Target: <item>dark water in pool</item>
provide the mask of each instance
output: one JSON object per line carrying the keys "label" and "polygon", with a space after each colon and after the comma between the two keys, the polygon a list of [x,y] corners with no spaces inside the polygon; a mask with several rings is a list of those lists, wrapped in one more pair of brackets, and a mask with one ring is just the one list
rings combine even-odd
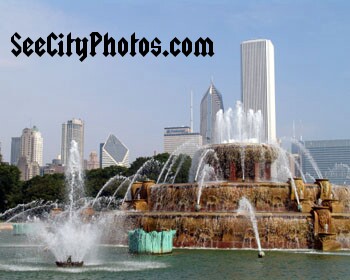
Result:
{"label": "dark water in pool", "polygon": [[39,245],[35,246],[29,245],[25,238],[20,236],[13,236],[9,233],[0,233],[0,279],[67,279],[71,280],[80,279],[206,279],[333,279],[350,279],[350,251],[345,251],[330,253],[325,253],[313,251],[265,251],[266,257],[261,259],[257,258],[257,251],[247,250],[231,250],[177,249],[170,255],[157,256],[151,255],[129,255],[127,248],[122,247],[100,246],[96,254],[86,259],[84,267],[80,268],[56,268],[55,260],[51,253],[46,251]]}

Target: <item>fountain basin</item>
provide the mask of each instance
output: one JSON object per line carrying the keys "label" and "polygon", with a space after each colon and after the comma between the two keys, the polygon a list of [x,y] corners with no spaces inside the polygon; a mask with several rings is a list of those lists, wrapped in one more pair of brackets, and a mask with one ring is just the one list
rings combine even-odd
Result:
{"label": "fountain basin", "polygon": [[[249,183],[221,181],[209,183],[203,190],[199,207],[197,203],[197,192],[198,184],[156,184],[151,187],[150,196],[146,198],[148,202],[148,210],[140,212],[127,212],[128,223],[147,232],[157,231],[161,228],[177,230],[174,239],[174,247],[237,248],[258,248],[254,232],[248,219],[237,213],[239,200],[244,196],[251,202],[256,211],[257,225],[262,248],[297,249],[307,249],[336,250],[340,244],[342,249],[349,248],[350,229],[349,224],[350,214],[345,211],[341,213],[333,213],[329,207],[323,206],[315,206],[320,194],[321,188],[316,184],[305,184],[303,192],[305,198],[300,200],[302,211],[298,211],[296,201],[291,199],[291,185],[287,183],[259,182]],[[315,212],[321,210],[330,211],[328,225],[329,233],[334,233],[332,244],[335,239],[339,242],[337,246],[318,246],[318,233],[322,233],[319,228]],[[338,187],[335,191],[335,195],[346,211],[348,197],[343,187]]]}

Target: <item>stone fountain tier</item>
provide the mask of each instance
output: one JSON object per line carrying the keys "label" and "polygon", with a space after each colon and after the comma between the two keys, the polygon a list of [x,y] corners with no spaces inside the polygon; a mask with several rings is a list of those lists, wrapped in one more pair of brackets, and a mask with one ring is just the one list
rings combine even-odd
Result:
{"label": "stone fountain tier", "polygon": [[[207,162],[214,166],[217,160],[223,175],[223,179],[233,181],[246,180],[250,181],[271,180],[271,165],[278,157],[278,149],[271,145],[254,143],[229,143],[227,144],[216,144],[206,147],[214,150],[215,154],[209,154]],[[244,172],[242,172],[242,167],[244,167]],[[244,164],[241,163],[244,158]]]}
{"label": "stone fountain tier", "polygon": [[[200,202],[200,206],[202,212],[222,212],[233,211],[238,208],[239,201],[242,197],[246,197],[257,211],[283,212],[292,211],[297,211],[297,207],[290,183],[256,182],[257,183],[237,182],[209,182],[204,184],[202,191]],[[194,212],[198,191],[198,183],[192,184],[156,184],[151,187],[150,196],[146,197],[149,211],[173,211]],[[321,191],[317,184],[306,184],[303,187],[304,191],[303,200],[303,204],[310,204],[309,213],[312,206],[316,204]]]}
{"label": "stone fountain tier", "polygon": [[[257,249],[257,244],[253,230],[250,221],[245,217],[236,213],[217,213],[193,212],[189,213],[181,212],[128,212],[126,219],[126,223],[133,228],[141,228],[148,232],[170,230],[176,230],[173,243],[175,247],[195,247],[218,248],[248,248]],[[350,236],[349,222],[350,220],[350,214],[335,215],[333,225],[335,230],[333,234],[321,233],[318,235],[313,234],[313,219],[312,214],[304,213],[283,212],[279,213],[273,212],[257,212],[256,215],[261,245],[263,249],[308,249],[335,250],[339,249],[339,243],[342,248],[350,248],[349,240]],[[323,246],[320,246],[320,241],[325,241]]]}
{"label": "stone fountain tier", "polygon": [[213,144],[208,147],[214,149],[219,159],[223,159],[225,158],[230,161],[234,161],[238,164],[240,164],[242,150],[245,154],[245,163],[252,162],[260,162],[264,161],[272,163],[278,158],[279,150],[272,145],[256,143],[228,143],[226,144]]}
{"label": "stone fountain tier", "polygon": [[[233,211],[237,209],[239,201],[242,197],[246,197],[257,211],[281,212],[294,211],[298,211],[295,194],[290,181],[288,183],[266,182],[233,182],[224,181],[220,182],[206,182],[202,187],[200,203],[200,212],[222,212]],[[138,201],[144,205],[137,210],[150,211],[171,211],[192,212],[196,211],[195,207],[198,193],[198,183],[185,183],[183,184],[160,184],[148,185],[147,194],[144,198]],[[296,177],[294,181],[296,185],[300,202],[303,206],[302,212],[310,213],[312,207],[319,204],[321,196],[323,192],[323,188],[319,183],[315,184],[304,184]],[[321,200],[322,206],[329,206],[332,213],[345,213],[350,212],[350,192],[348,187],[344,186],[339,186],[332,189],[328,198],[324,196]],[[138,203],[137,199],[134,204]]]}

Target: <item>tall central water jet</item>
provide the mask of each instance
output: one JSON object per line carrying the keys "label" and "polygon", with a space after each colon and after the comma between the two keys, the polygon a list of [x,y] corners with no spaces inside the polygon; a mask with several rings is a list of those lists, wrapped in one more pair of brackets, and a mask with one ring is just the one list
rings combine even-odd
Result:
{"label": "tall central water jet", "polygon": [[85,194],[83,177],[83,173],[79,151],[78,147],[78,143],[72,139],[71,146],[67,166],[65,170],[66,186],[68,192],[69,204],[69,210],[70,218],[72,217],[73,211],[76,206],[76,204],[79,200],[83,198]]}
{"label": "tall central water jet", "polygon": [[94,249],[98,242],[102,229],[103,222],[99,219],[94,219],[90,211],[89,214],[86,207],[88,205],[84,198],[85,193],[84,188],[83,173],[81,165],[81,161],[78,150],[78,144],[73,140],[71,144],[70,154],[65,174],[66,178],[66,185],[68,197],[68,203],[63,206],[63,210],[56,208],[56,212],[50,214],[47,222],[42,222],[38,223],[38,229],[34,234],[33,238],[39,238],[40,241],[44,243],[47,249],[54,255],[58,266],[79,266],[83,265],[85,257]]}

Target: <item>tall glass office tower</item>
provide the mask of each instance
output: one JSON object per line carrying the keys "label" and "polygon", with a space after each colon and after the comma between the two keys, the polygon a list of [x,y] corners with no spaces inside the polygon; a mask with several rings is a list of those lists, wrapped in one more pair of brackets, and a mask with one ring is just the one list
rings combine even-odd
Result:
{"label": "tall glass office tower", "polygon": [[223,103],[221,94],[215,87],[212,82],[209,88],[203,97],[201,101],[200,110],[200,133],[203,139],[203,145],[213,143],[214,139],[216,114],[220,109],[224,110]]}

